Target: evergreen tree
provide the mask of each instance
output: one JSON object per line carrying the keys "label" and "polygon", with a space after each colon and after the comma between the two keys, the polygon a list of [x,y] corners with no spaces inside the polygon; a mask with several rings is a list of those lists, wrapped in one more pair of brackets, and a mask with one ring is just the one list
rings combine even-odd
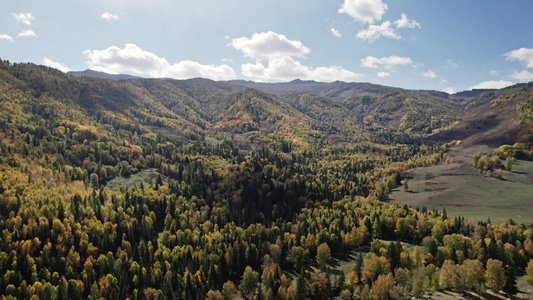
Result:
{"label": "evergreen tree", "polygon": [[295,299],[298,300],[305,300],[307,296],[308,288],[307,282],[304,269],[302,270],[296,280],[296,288]]}
{"label": "evergreen tree", "polygon": [[509,295],[514,295],[519,292],[518,291],[516,279],[516,275],[515,271],[513,267],[508,266],[505,268],[505,272],[506,282],[504,288],[503,286],[503,291]]}

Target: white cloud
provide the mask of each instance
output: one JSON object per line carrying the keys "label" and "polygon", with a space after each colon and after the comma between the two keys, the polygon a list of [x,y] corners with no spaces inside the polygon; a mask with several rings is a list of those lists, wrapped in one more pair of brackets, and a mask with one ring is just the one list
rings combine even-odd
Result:
{"label": "white cloud", "polygon": [[390,73],[386,72],[380,72],[376,75],[380,78],[382,78],[390,76]]}
{"label": "white cloud", "polygon": [[356,38],[360,39],[364,41],[369,41],[369,43],[372,43],[378,39],[383,36],[384,37],[398,40],[401,39],[401,35],[392,27],[392,23],[390,21],[386,21],[379,25],[371,25],[366,29],[362,29],[356,34]]}
{"label": "white cloud", "polygon": [[51,67],[59,70],[65,73],[69,71],[69,68],[61,63],[55,62],[46,57],[43,60],[43,64],[49,67]]}
{"label": "white cloud", "polygon": [[522,70],[521,72],[514,71],[514,73],[511,77],[518,80],[522,82],[526,82],[533,81],[533,73],[530,72],[526,70]]}
{"label": "white cloud", "polygon": [[339,38],[342,38],[342,35],[339,30],[334,29],[336,28],[331,28],[331,33],[335,36]]}
{"label": "white cloud", "polygon": [[111,73],[115,74],[120,73],[130,73],[142,76],[155,77],[164,77],[180,79],[199,77],[207,78],[215,80],[225,80],[232,79],[236,77],[233,69],[226,64],[218,65],[204,65],[194,61],[186,60],[171,64],[164,58],[162,58],[153,53],[143,50],[134,44],[126,44],[123,49],[116,46],[112,46],[103,50],[87,50],[83,52],[86,57],[90,68],[99,71]]}
{"label": "white cloud", "polygon": [[434,79],[438,77],[438,75],[433,71],[432,70],[428,70],[427,72],[422,73],[422,74],[424,77]]}
{"label": "white cloud", "polygon": [[36,33],[32,30],[24,30],[20,32],[17,36],[18,37],[37,37]]}
{"label": "white cloud", "polygon": [[32,13],[12,13],[12,14],[16,20],[25,24],[29,26],[31,25],[31,21],[35,19],[32,15]]}
{"label": "white cloud", "polygon": [[394,23],[396,26],[396,28],[412,28],[410,29],[417,28],[415,27],[421,28],[420,24],[417,21],[407,18],[406,14],[401,14],[401,18],[395,21]]}
{"label": "white cloud", "polygon": [[449,94],[454,94],[455,92],[455,91],[452,87],[448,87],[444,89],[444,93],[445,92]]}
{"label": "white cloud", "polygon": [[382,66],[386,69],[391,69],[395,66],[400,65],[408,65],[412,64],[412,60],[408,57],[392,56],[379,58],[371,56],[368,56],[368,57],[361,59],[361,66],[369,68],[377,68],[378,66]]}
{"label": "white cloud", "polygon": [[380,0],[345,0],[338,12],[346,14],[352,17],[355,21],[372,24],[373,23],[380,20],[385,13],[388,8],[387,4],[384,3]]}
{"label": "white cloud", "polygon": [[243,37],[233,39],[229,46],[231,46],[237,50],[242,51],[246,56],[258,60],[256,61],[278,59],[287,56],[303,57],[310,52],[309,48],[305,47],[301,41],[287,39],[284,35],[275,33],[271,31],[268,32],[254,33],[251,38]]}
{"label": "white cloud", "polygon": [[299,62],[288,56],[285,57],[273,59],[268,62],[268,66],[265,67],[262,63],[258,62],[254,64],[245,64],[241,66],[242,72],[245,76],[259,79],[263,81],[271,81],[278,80],[287,81],[296,79],[322,81],[323,82],[329,82],[339,80],[345,81],[354,80],[361,77],[361,74],[357,74],[337,66],[311,68],[303,65]]}
{"label": "white cloud", "polygon": [[270,32],[254,33],[251,38],[243,37],[235,39],[228,45],[244,53],[245,56],[257,60],[253,63],[243,64],[240,69],[245,76],[254,78],[263,81],[283,81],[297,79],[322,81],[326,82],[340,80],[353,80],[363,76],[337,66],[311,68],[294,59],[294,57],[299,57],[303,58],[311,51],[300,41],[287,39],[284,35]]}
{"label": "white cloud", "polygon": [[100,15],[100,19],[103,19],[107,21],[118,20],[119,16],[118,14],[113,14],[109,12],[105,12]]}
{"label": "white cloud", "polygon": [[9,35],[5,34],[0,34],[0,40],[7,40],[11,42],[13,42],[13,38]]}
{"label": "white cloud", "polygon": [[372,43],[381,37],[399,40],[403,37],[397,32],[397,29],[408,28],[412,29],[417,27],[421,28],[420,24],[414,20],[407,18],[406,14],[402,14],[400,19],[397,20],[392,23],[391,21],[385,21],[379,25],[369,25],[368,28],[360,30],[356,35],[356,38]]}
{"label": "white cloud", "polygon": [[521,49],[514,50],[509,52],[505,54],[508,60],[517,60],[521,61],[525,63],[527,68],[533,68],[533,48],[519,48]]}
{"label": "white cloud", "polygon": [[514,84],[513,82],[500,80],[498,81],[488,81],[482,82],[476,85],[470,87],[470,89],[499,89],[504,88],[510,86]]}
{"label": "white cloud", "polygon": [[499,74],[500,73],[496,70],[491,70],[490,69],[489,74],[493,76],[498,76]]}

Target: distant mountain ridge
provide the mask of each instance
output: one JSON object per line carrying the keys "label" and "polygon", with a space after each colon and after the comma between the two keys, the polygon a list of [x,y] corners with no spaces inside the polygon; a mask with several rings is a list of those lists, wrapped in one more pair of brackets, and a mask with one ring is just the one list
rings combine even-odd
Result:
{"label": "distant mountain ridge", "polygon": [[340,81],[325,83],[327,82],[305,81],[297,79],[290,82],[278,83],[263,83],[240,80],[228,81],[228,84],[234,86],[257,89],[268,93],[272,93],[278,95],[284,95],[304,93],[311,93],[331,98],[337,98],[341,99],[353,96],[358,96],[376,94],[386,94],[392,92],[402,91],[404,89],[375,84],[364,82],[366,83],[352,82],[348,83]]}
{"label": "distant mountain ridge", "polygon": [[70,71],[66,73],[75,77],[92,77],[108,79],[115,80],[131,79],[138,78],[142,78],[140,77],[131,75],[123,74],[111,74],[103,72],[96,71],[89,69],[82,71]]}
{"label": "distant mountain ridge", "polygon": [[[445,97],[449,96],[463,98],[471,98],[486,92],[493,92],[498,89],[479,89],[467,90],[451,94],[444,92],[433,90],[407,90],[402,88],[386,86],[367,82],[345,82],[341,81],[327,82],[318,82],[311,80],[306,80],[296,79],[289,82],[270,83],[241,80],[220,81],[220,83],[224,83],[238,90],[244,90],[250,88],[273,94],[280,96],[285,96],[303,93],[311,93],[325,97],[342,99],[354,96],[358,96],[384,94],[401,91],[408,91],[414,93],[423,93]],[[140,79],[142,77],[125,74],[112,74],[89,69],[82,71],[71,71],[66,73],[76,77],[91,77],[115,80]],[[198,80],[211,81],[213,80],[202,78],[192,78],[194,79],[178,80],[179,81]],[[168,78],[158,78],[162,80],[175,80]]]}

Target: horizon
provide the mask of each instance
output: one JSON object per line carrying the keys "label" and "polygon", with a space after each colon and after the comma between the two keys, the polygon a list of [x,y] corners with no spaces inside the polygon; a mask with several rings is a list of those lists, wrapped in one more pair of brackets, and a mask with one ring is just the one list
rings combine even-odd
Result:
{"label": "horizon", "polygon": [[382,86],[401,89],[409,91],[433,91],[447,93],[451,95],[457,94],[470,91],[486,90],[487,91],[493,90],[504,89],[508,87],[512,87],[518,85],[524,84],[528,84],[530,82],[517,83],[501,88],[477,88],[458,91],[453,93],[449,93],[445,91],[441,91],[432,89],[408,89],[396,86],[392,86],[369,82],[367,81],[346,81],[338,80],[329,82],[323,81],[309,80],[305,80],[298,78],[289,81],[269,82],[256,81],[249,79],[240,79],[218,80],[202,77],[195,77],[182,79],[149,77],[145,77],[119,73],[120,74],[113,74],[89,69],[84,70],[80,71],[72,70],[65,73],[71,75],[74,73],[83,73],[89,71],[97,73],[109,75],[114,76],[130,76],[134,78],[147,79],[174,80],[189,80],[200,79],[209,80],[215,82],[236,82],[240,81],[245,82],[261,84],[287,84],[294,83],[299,81],[303,83],[321,83],[323,84],[336,83],[336,82],[348,84],[352,83],[369,84]]}
{"label": "horizon", "polygon": [[64,71],[92,69],[110,74],[123,74],[141,77],[183,79],[199,77],[215,80],[244,80],[258,82],[289,82],[298,78],[320,82],[364,82],[407,89],[437,90],[452,93],[474,89],[496,89],[533,80],[533,40],[528,31],[533,25],[529,12],[533,10],[533,2],[522,0],[510,6],[503,2],[475,0],[467,2],[451,1],[430,4],[423,1],[401,2],[386,0],[341,0],[325,3],[319,0],[286,2],[232,0],[223,4],[188,0],[177,3],[165,0],[148,3],[138,0],[109,2],[101,0],[85,3],[55,2],[50,4],[32,0],[27,2],[8,2],[0,14],[0,45],[5,60],[48,65]]}
{"label": "horizon", "polygon": [[[63,71],[53,66],[48,66],[44,64],[38,64],[31,62],[15,62],[7,61],[12,64],[36,64],[34,65],[49,67],[69,75],[76,77],[73,73],[82,73],[90,71],[91,72],[113,76],[128,76],[132,79],[145,79],[168,80],[176,80],[181,81],[198,79],[209,80],[215,82],[243,82],[261,84],[268,84],[272,85],[279,84],[290,84],[299,81],[303,83],[315,83],[328,84],[337,82],[347,84],[353,83],[368,84],[400,89],[408,91],[433,91],[445,93],[452,95],[458,94],[471,91],[489,91],[509,88],[514,86],[527,84],[533,81],[527,82],[520,82],[499,88],[475,88],[462,90],[451,93],[445,91],[433,89],[413,89],[375,83],[367,81],[345,81],[339,80],[327,82],[328,81],[305,80],[298,78],[293,79],[289,81],[269,82],[259,81],[255,81],[251,79],[244,79],[236,78],[238,79],[219,80],[202,77],[195,77],[179,79],[162,77],[146,77],[122,73],[108,73],[101,71],[97,71],[92,69]],[[98,76],[82,75],[78,77],[88,76],[89,77],[100,77]],[[112,80],[121,80],[127,78],[122,78],[120,79],[109,79]]]}

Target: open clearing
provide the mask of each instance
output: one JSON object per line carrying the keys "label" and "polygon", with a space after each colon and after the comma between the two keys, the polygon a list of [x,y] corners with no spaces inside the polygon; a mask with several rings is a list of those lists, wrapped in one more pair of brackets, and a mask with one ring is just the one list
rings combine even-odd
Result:
{"label": "open clearing", "polygon": [[[134,186],[138,188],[140,187],[142,181],[143,186],[148,187],[149,183],[155,184],[157,177],[160,173],[155,169],[146,169],[134,174],[133,174],[128,177],[118,177],[113,179],[106,184],[106,188],[109,188],[110,190],[119,191],[121,187],[128,189]],[[164,182],[166,181],[166,176],[162,175],[161,176]]]}
{"label": "open clearing", "polygon": [[405,191],[403,187],[396,188],[390,196],[391,203],[406,204],[415,208],[425,207],[429,210],[435,209],[442,211],[444,207],[450,217],[460,216],[477,221],[486,221],[489,217],[492,222],[499,223],[504,222],[511,218],[518,223],[522,222],[527,225],[533,223],[533,162],[525,161],[517,161],[513,166],[512,171],[503,171],[503,179],[491,178],[481,173],[472,166],[475,156],[479,153],[488,153],[493,149],[486,146],[475,146],[466,148],[459,147],[451,148],[448,154],[448,158],[455,157],[456,163],[443,163],[433,166],[408,170],[403,174],[409,178],[408,183],[409,190]]}

